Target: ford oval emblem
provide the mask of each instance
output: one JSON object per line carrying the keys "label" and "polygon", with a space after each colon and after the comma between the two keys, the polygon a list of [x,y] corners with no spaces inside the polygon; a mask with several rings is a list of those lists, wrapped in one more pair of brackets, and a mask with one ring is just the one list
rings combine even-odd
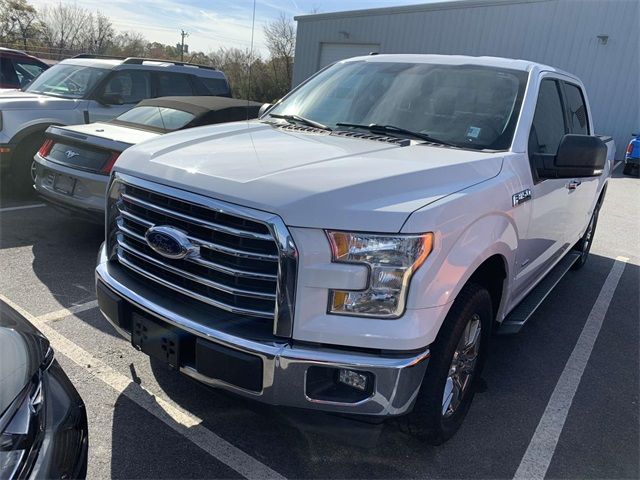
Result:
{"label": "ford oval emblem", "polygon": [[147,243],[154,251],[163,256],[172,259],[181,259],[186,257],[191,254],[195,253],[197,249],[189,240],[186,234],[182,231],[172,227],[166,226],[155,226],[150,228],[146,231],[145,236]]}

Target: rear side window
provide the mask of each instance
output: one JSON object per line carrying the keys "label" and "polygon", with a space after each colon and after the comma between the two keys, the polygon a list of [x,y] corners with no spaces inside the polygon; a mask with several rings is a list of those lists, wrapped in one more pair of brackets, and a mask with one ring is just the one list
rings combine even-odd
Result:
{"label": "rear side window", "polygon": [[578,134],[589,134],[588,127],[588,120],[586,107],[581,90],[576,85],[565,83],[566,105],[569,122],[569,129],[571,133]]}
{"label": "rear side window", "polygon": [[564,115],[560,94],[558,82],[554,80],[543,80],[541,83],[532,127],[530,132],[529,143],[529,154],[550,154],[555,155],[561,140],[566,133]]}
{"label": "rear side window", "polygon": [[41,65],[36,63],[28,60],[14,60],[14,64],[15,70],[19,80],[21,86],[23,86],[35,78],[46,69]]}
{"label": "rear side window", "polygon": [[157,96],[161,97],[164,96],[189,96],[194,95],[194,93],[191,81],[188,75],[175,73],[160,73],[157,75],[158,81],[158,91]]}
{"label": "rear side window", "polygon": [[219,78],[208,78],[198,77],[205,87],[209,95],[218,96],[228,96],[229,92],[228,85],[225,79]]}
{"label": "rear side window", "polygon": [[124,104],[133,104],[151,97],[150,76],[149,71],[137,70],[126,70],[115,73],[107,83],[104,90],[104,94],[115,94],[120,95]]}
{"label": "rear side window", "polygon": [[5,88],[12,88],[10,87],[18,88],[20,84],[12,63],[11,59],[6,57],[0,57],[0,85]]}

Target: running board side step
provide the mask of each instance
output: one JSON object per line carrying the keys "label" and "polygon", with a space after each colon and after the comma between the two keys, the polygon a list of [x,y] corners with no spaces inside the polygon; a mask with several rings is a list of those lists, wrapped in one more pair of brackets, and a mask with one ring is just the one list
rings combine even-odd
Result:
{"label": "running board side step", "polygon": [[580,257],[580,253],[576,252],[569,252],[511,312],[507,316],[498,328],[496,333],[503,334],[513,334],[518,333],[533,314],[573,265]]}

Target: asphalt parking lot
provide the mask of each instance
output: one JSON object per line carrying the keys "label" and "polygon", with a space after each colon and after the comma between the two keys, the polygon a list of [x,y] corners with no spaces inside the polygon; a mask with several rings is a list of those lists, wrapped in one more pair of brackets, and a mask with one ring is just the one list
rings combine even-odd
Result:
{"label": "asphalt parking lot", "polygon": [[111,328],[96,307],[92,272],[104,229],[65,216],[30,195],[16,195],[8,182],[0,188],[0,297],[27,315],[51,340],[60,362],[86,402],[90,427],[89,478],[498,478],[527,477],[540,472],[550,478],[639,478],[640,312],[640,179],[621,176],[618,167],[610,184],[589,262],[580,272],[569,272],[518,336],[494,336],[489,362],[484,373],[485,387],[476,397],[461,431],[450,441],[441,447],[430,447],[398,431],[393,424],[373,426],[328,416],[263,406],[204,387],[137,352]]}

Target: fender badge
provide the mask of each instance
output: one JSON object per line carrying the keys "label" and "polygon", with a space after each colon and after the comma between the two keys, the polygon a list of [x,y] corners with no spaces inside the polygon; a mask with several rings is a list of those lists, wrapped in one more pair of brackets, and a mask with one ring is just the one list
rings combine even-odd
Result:
{"label": "fender badge", "polygon": [[512,206],[515,207],[531,199],[532,195],[530,189],[526,189],[513,195],[512,198]]}

